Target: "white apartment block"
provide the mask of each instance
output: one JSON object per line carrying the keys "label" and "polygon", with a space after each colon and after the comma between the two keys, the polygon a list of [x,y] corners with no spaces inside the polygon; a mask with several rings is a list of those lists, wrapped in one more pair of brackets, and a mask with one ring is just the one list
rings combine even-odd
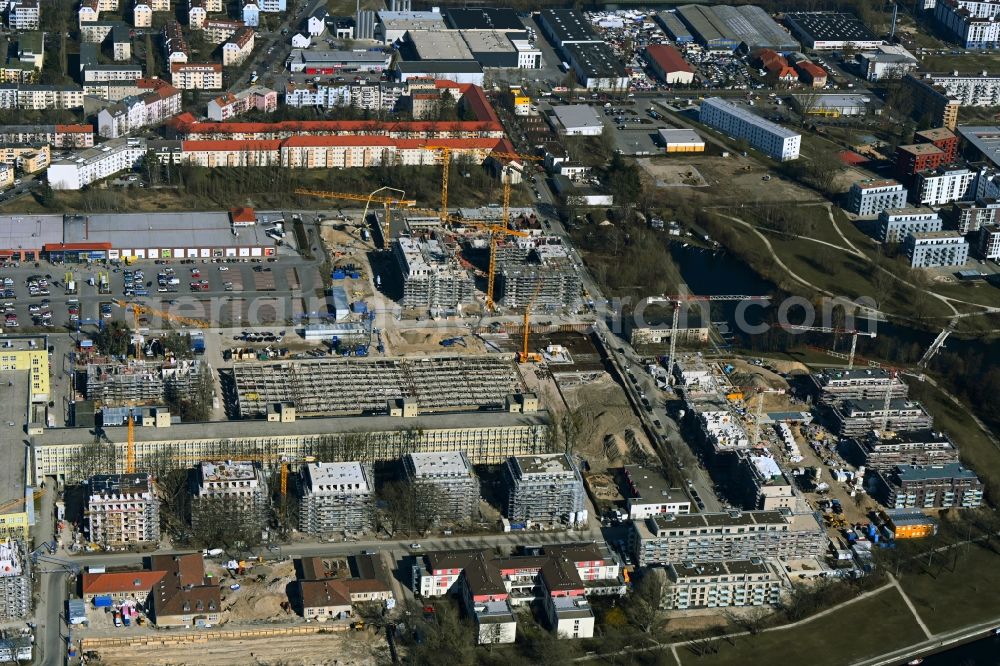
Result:
{"label": "white apartment block", "polygon": [[986,259],[1000,259],[1000,225],[996,224],[980,227],[978,241],[978,250],[981,256]]}
{"label": "white apartment block", "polygon": [[88,65],[83,68],[82,76],[84,83],[95,83],[117,81],[133,81],[143,77],[143,71],[141,66],[135,65]]}
{"label": "white apartment block", "polygon": [[232,66],[241,63],[250,55],[253,50],[255,42],[255,33],[252,28],[244,27],[238,30],[224,45],[222,51],[223,66]]}
{"label": "white apartment block", "polygon": [[83,107],[84,89],[75,86],[41,85],[0,84],[0,109],[46,110],[51,109],[74,109]]}
{"label": "white apartment block", "polygon": [[141,96],[130,96],[98,113],[98,134],[104,138],[118,138],[143,127],[154,125],[180,112],[181,108],[181,94],[179,90],[161,80],[153,80],[158,84],[153,91]]}
{"label": "white apartment block", "polygon": [[112,140],[77,153],[71,158],[52,163],[47,170],[47,178],[51,187],[56,190],[79,190],[97,181],[123,171],[132,169],[138,166],[146,153],[146,141],[138,138],[122,138]]}
{"label": "white apartment block", "polygon": [[359,462],[344,462],[340,463],[312,463],[301,466],[300,478],[299,531],[314,535],[322,535],[347,532],[354,533],[366,532],[371,529],[374,513],[375,496],[374,479],[370,468]]}
{"label": "white apartment block", "polygon": [[894,180],[867,180],[853,183],[850,189],[847,210],[860,216],[869,216],[878,214],[887,209],[899,208],[905,206],[908,191],[901,184]]}
{"label": "white apartment block", "polygon": [[923,83],[942,88],[945,95],[956,100],[963,106],[1000,106],[1000,75],[988,75],[986,71],[974,74],[960,74],[956,72],[940,73],[922,73],[915,75]]}
{"label": "white apartment block", "polygon": [[965,167],[943,167],[938,169],[921,172],[917,174],[915,187],[916,195],[916,203],[924,206],[939,207],[951,202],[969,199],[973,196],[978,173]]}
{"label": "white apartment block", "polygon": [[133,25],[137,28],[148,28],[152,26],[153,11],[150,0],[136,0],[133,9]]}
{"label": "white apartment block", "polygon": [[211,462],[203,462],[198,465],[193,483],[192,512],[193,524],[198,525],[200,509],[207,502],[218,499],[232,505],[237,514],[244,517],[251,524],[261,526],[265,524],[268,507],[268,495],[265,477],[260,467],[249,461],[228,461],[219,463]]}
{"label": "white apartment block", "polygon": [[243,23],[248,26],[253,27],[259,27],[259,22],[260,8],[255,0],[246,0],[243,5],[241,10]]}
{"label": "white apartment block", "polygon": [[287,0],[262,0],[259,4],[261,12],[268,13],[276,13],[285,12],[287,8]]}
{"label": "white apartment block", "polygon": [[386,82],[372,82],[368,83],[350,83],[338,85],[289,84],[286,88],[284,104],[294,107],[314,107],[329,108],[353,106],[360,109],[392,111],[396,109],[402,99],[409,95],[408,85],[404,83]]}
{"label": "white apartment block", "polygon": [[782,579],[771,566],[761,558],[755,557],[745,560],[730,560],[718,562],[671,562],[666,571],[671,581],[664,607],[670,610],[682,610],[698,608],[714,608],[773,605],[779,602],[783,586]]}
{"label": "white apartment block", "polygon": [[145,543],[158,543],[160,538],[159,503],[149,474],[125,474],[121,475],[98,475],[91,478],[87,485],[87,536],[89,541],[105,548],[127,546]]}
{"label": "white apartment block", "polygon": [[782,161],[798,159],[801,140],[801,135],[793,132],[782,126],[766,120],[741,107],[720,98],[708,98],[701,103],[699,119],[703,123],[737,139],[744,139],[753,147],[773,158]]}
{"label": "white apartment block", "polygon": [[39,0],[12,0],[8,6],[8,26],[12,29],[18,31],[28,31],[39,30],[40,26],[40,11]]}
{"label": "white apartment block", "polygon": [[244,23],[241,21],[225,19],[210,19],[205,21],[202,27],[202,33],[205,40],[212,44],[218,45],[223,43],[236,33],[239,29],[244,27]]}
{"label": "white apartment block", "polygon": [[969,243],[955,231],[913,232],[904,241],[904,250],[912,268],[951,267],[958,267],[963,266],[968,262]]}
{"label": "white apartment block", "polygon": [[938,231],[942,230],[943,222],[938,213],[929,208],[899,208],[882,211],[879,216],[878,239],[884,243],[901,243],[909,233],[916,232]]}
{"label": "white apartment block", "polygon": [[641,520],[661,514],[687,514],[691,512],[691,500],[678,488],[672,488],[668,482],[659,472],[636,465],[624,465],[624,473],[629,492],[626,502],[630,520]]}
{"label": "white apartment block", "polygon": [[172,86],[182,90],[218,90],[222,88],[222,65],[215,63],[175,63],[170,66]]}
{"label": "white apartment block", "polygon": [[1000,3],[971,0],[940,0],[935,3],[934,16],[941,26],[955,37],[964,48],[996,48],[1000,42],[1000,22],[994,21],[1000,13]]}

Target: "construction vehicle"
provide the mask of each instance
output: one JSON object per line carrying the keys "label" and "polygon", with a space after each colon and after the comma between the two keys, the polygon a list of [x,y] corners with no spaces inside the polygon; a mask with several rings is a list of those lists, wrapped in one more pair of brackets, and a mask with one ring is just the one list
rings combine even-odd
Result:
{"label": "construction vehicle", "polygon": [[[385,213],[382,231],[383,249],[388,251],[390,239],[390,221],[392,208],[414,207],[417,201],[405,199],[405,191],[390,187],[384,186],[367,195],[352,193],[315,190],[300,188],[294,190],[295,194],[327,199],[337,199],[353,201],[365,201],[365,208],[361,223],[366,223],[369,206],[373,203],[382,203]],[[377,192],[387,190],[400,193],[401,197],[390,197],[376,196]]]}
{"label": "construction vehicle", "polygon": [[850,351],[847,357],[848,363],[848,369],[853,369],[854,363],[858,336],[863,336],[871,338],[877,337],[875,332],[862,331],[855,329],[846,329],[831,327],[822,327],[798,325],[784,325],[783,328],[791,330],[818,332],[824,332],[838,334],[850,334],[852,338]]}
{"label": "construction vehicle", "polygon": [[444,347],[451,347],[456,345],[460,345],[463,347],[468,347],[462,336],[443,339],[439,344]]}
{"label": "construction vehicle", "polygon": [[141,322],[140,317],[145,314],[151,314],[165,321],[172,321],[181,324],[205,329],[211,327],[211,323],[203,320],[176,315],[144,305],[136,303],[128,303],[118,299],[111,301],[117,306],[132,311],[134,327],[133,334],[134,349],[133,358],[138,358],[139,351],[143,343],[143,338],[139,330]]}

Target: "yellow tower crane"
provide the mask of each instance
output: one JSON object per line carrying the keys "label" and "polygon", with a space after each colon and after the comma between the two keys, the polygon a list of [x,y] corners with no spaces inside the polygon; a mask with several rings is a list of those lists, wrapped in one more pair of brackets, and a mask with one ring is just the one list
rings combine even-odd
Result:
{"label": "yellow tower crane", "polygon": [[[353,193],[313,190],[304,188],[298,188],[293,191],[297,194],[326,199],[337,199],[351,201],[362,201],[366,202],[365,212],[362,222],[366,222],[368,207],[371,203],[382,203],[385,212],[382,233],[384,250],[389,250],[390,230],[390,212],[393,207],[411,207],[416,205],[416,200],[401,198],[406,195],[403,190],[387,187],[383,187],[368,195]],[[400,193],[401,197],[390,197],[376,196],[376,192],[386,189]]]}
{"label": "yellow tower crane", "polygon": [[535,301],[541,288],[541,282],[538,282],[530,301],[526,304],[523,317],[523,332],[522,349],[517,359],[521,363],[531,362],[536,363],[541,361],[541,354],[529,352],[530,314]]}
{"label": "yellow tower crane", "polygon": [[126,463],[126,474],[135,474],[135,428],[133,415],[131,415],[131,409],[127,415],[127,440]]}
{"label": "yellow tower crane", "polygon": [[540,161],[544,158],[539,157],[507,152],[494,151],[490,155],[491,158],[495,158],[503,164],[502,181],[503,179],[503,218],[505,224],[509,224],[509,215],[511,188],[511,182],[510,175],[511,163],[517,161]]}

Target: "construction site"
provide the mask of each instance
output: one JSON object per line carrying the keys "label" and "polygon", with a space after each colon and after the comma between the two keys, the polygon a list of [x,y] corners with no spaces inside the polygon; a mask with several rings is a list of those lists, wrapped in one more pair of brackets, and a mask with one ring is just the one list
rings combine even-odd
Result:
{"label": "construction site", "polygon": [[240,418],[257,418],[266,414],[268,407],[278,403],[294,403],[297,414],[317,416],[343,415],[388,412],[390,404],[405,400],[413,405],[418,413],[502,409],[510,396],[524,392],[524,383],[514,362],[497,356],[457,356],[420,359],[381,359],[357,358],[292,361],[275,364],[236,364],[232,371]]}
{"label": "construction site", "polygon": [[103,405],[145,405],[162,403],[168,390],[178,395],[190,395],[194,393],[206,364],[200,360],[174,360],[162,362],[153,362],[142,360],[130,360],[125,363],[107,360],[88,363],[78,377],[82,375],[83,395],[87,400],[92,400]]}

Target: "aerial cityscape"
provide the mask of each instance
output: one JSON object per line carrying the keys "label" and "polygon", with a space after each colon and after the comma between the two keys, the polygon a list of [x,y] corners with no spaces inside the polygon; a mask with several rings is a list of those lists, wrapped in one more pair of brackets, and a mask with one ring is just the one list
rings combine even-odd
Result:
{"label": "aerial cityscape", "polygon": [[867,666],[1000,665],[1000,0],[745,0],[592,3],[377,0],[0,0],[0,449],[0,663],[52,665],[614,664],[718,666],[772,663]]}

